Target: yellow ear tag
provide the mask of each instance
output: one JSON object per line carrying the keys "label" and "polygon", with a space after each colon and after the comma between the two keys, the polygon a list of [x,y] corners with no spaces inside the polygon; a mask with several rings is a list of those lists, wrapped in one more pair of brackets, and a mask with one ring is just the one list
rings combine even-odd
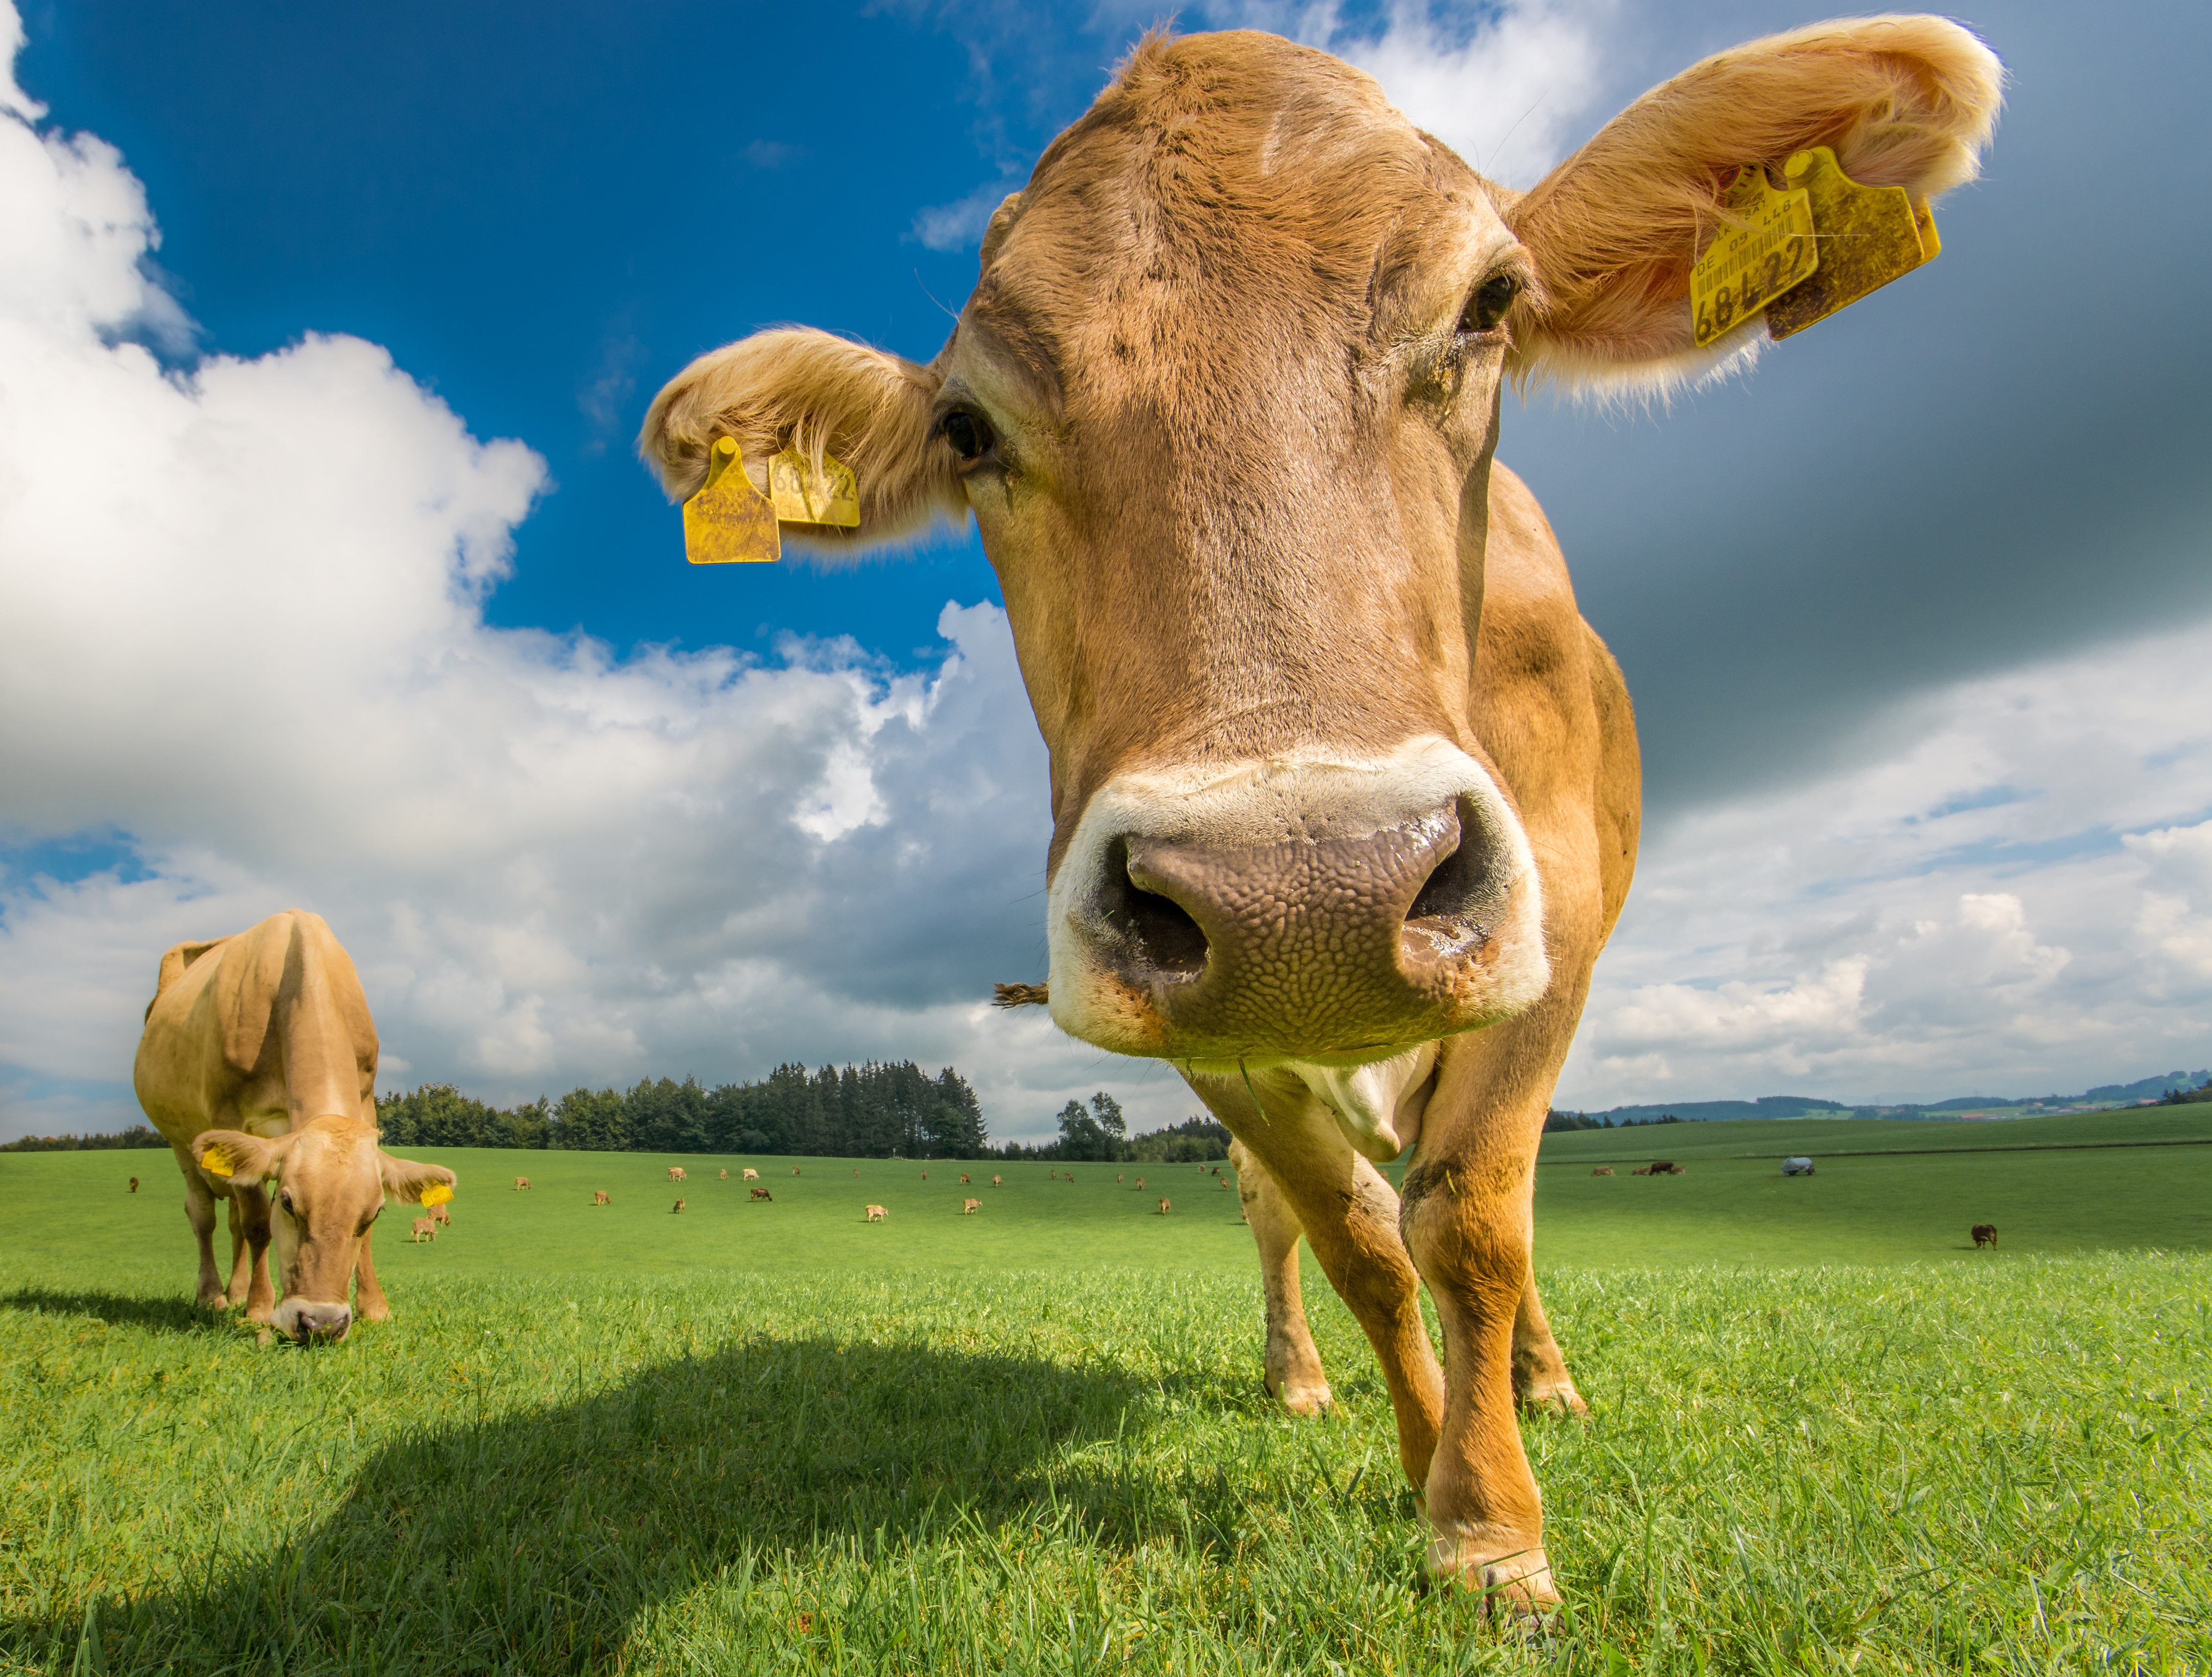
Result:
{"label": "yellow ear tag", "polygon": [[776,514],[767,498],[753,485],[741,464],[736,441],[726,436],[717,439],[710,453],[708,475],[700,490],[683,505],[686,559],[694,565],[738,562],[773,562],[781,558],[781,541]]}
{"label": "yellow ear tag", "polygon": [[1693,268],[1690,285],[1695,343],[1706,348],[1814,274],[1820,261],[1811,194],[1801,186],[1778,191],[1769,185],[1764,167],[1755,165],[1740,169],[1721,197],[1720,210],[1728,217]]}
{"label": "yellow ear tag", "polygon": [[422,1193],[417,1202],[425,1207],[432,1207],[452,1201],[454,1196],[454,1190],[450,1186],[441,1184],[434,1184]]}
{"label": "yellow ear tag", "polygon": [[818,476],[811,470],[811,464],[793,447],[773,457],[769,465],[769,496],[777,518],[781,522],[856,529],[861,521],[854,472],[831,457],[823,455]]}
{"label": "yellow ear tag", "polygon": [[1784,166],[1785,182],[1808,193],[1820,251],[1819,268],[1814,275],[1767,307],[1766,321],[1771,337],[1778,340],[1793,335],[1935,257],[1941,249],[1932,215],[1924,203],[1916,208],[1904,187],[1863,187],[1844,174],[1831,148],[1820,147],[1794,154]]}
{"label": "yellow ear tag", "polygon": [[234,1173],[234,1168],[224,1157],[218,1148],[210,1148],[203,1154],[199,1162],[202,1169],[210,1174],[225,1178],[231,1178]]}

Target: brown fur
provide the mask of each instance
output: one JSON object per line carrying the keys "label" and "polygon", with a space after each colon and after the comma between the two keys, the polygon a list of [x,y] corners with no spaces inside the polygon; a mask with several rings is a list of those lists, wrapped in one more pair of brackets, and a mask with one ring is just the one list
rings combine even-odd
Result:
{"label": "brown fur", "polygon": [[764,1187],[757,1186],[750,1190],[749,1201],[757,1202],[766,1201],[772,1202],[772,1193]]}
{"label": "brown fur", "polygon": [[887,1219],[887,1209],[880,1205],[871,1204],[866,1208],[865,1220],[871,1223]]}
{"label": "brown fur", "polygon": [[672,1208],[672,1214],[681,1214],[685,1208],[685,1199],[679,1197],[675,1200]]}
{"label": "brown fur", "polygon": [[672,1182],[683,1182],[687,1180],[685,1168],[679,1166],[670,1166],[667,1172],[669,1180]]}
{"label": "brown fur", "polygon": [[415,1244],[419,1244],[427,1239],[434,1242],[438,1227],[429,1216],[413,1218],[410,1229],[410,1239]]}
{"label": "brown fur", "polygon": [[1591,1174],[1595,1177],[1613,1177],[1615,1173],[1613,1168],[1610,1166],[1600,1166],[1593,1169]]}
{"label": "brown fur", "polygon": [[[1755,328],[1702,359],[1689,351],[1688,269],[1714,226],[1720,170],[1829,143],[1854,178],[1925,198],[1970,178],[1997,108],[2001,76],[1985,48],[1941,20],[1888,18],[1820,26],[1722,53],[1644,97],[1525,197],[1502,191],[1404,121],[1358,71],[1269,35],[1150,36],[992,220],[976,286],[945,350],[927,367],[813,332],[768,332],[696,361],[654,403],[639,445],[676,494],[696,486],[715,436],[737,436],[749,462],[785,445],[827,446],[860,474],[864,544],[971,511],[1002,588],[1025,683],[1051,758],[1051,883],[1100,789],[1309,760],[1375,762],[1432,738],[1491,776],[1526,838],[1542,892],[1534,978],[1488,1013],[1476,994],[1371,1024],[1326,999],[1295,1015],[1265,987],[1231,1033],[1182,1038],[1158,996],[1059,966],[1038,992],[1063,1025],[1107,1049],[1187,1060],[1218,1041],[1258,1042],[1273,1059],[1185,1075],[1250,1156],[1238,1169],[1270,1293],[1270,1379],[1291,1393],[1327,1389],[1287,1304],[1297,1285],[1284,1258],[1302,1232],[1376,1351],[1396,1414],[1403,1469],[1426,1499],[1432,1570],[1528,1603],[1553,1597],[1516,1406],[1582,1410],[1530,1274],[1533,1167],[1544,1117],[1601,950],[1624,905],[1638,842],[1640,772],[1632,709],[1617,664],[1579,615],[1560,548],[1532,494],[1492,459],[1500,390],[1511,380],[1662,385],[1746,345]],[[1404,1043],[1398,1117],[1419,1134],[1401,1200],[1286,1062]],[[933,426],[947,405],[987,416],[994,445],[964,466]],[[1520,285],[1516,306],[1491,331],[1455,330],[1465,301],[1499,277]],[[1421,1319],[1424,1281],[1444,1330],[1449,1382]]]}
{"label": "brown fur", "polygon": [[[176,946],[162,955],[133,1071],[137,1095],[151,1123],[169,1141],[185,1184],[187,1216],[199,1246],[198,1298],[208,1306],[245,1304],[248,1320],[277,1323],[299,1338],[343,1336],[355,1316],[381,1321],[390,1308],[374,1274],[369,1228],[386,1201],[416,1204],[430,1186],[455,1183],[451,1171],[395,1159],[376,1147],[374,1087],[379,1044],[352,962],[319,916],[289,910],[231,937]],[[216,1266],[212,1242],[216,1199],[228,1200],[233,1262],[227,1287]],[[280,1305],[267,1261],[275,1243],[285,1297]]]}
{"label": "brown fur", "polygon": [[1994,1248],[1997,1244],[1997,1231],[1994,1225],[1977,1224],[1972,1227],[1970,1232],[1974,1246],[1978,1249],[1984,1245]]}
{"label": "brown fur", "polygon": [[606,1190],[594,1190],[592,1203],[596,1206],[611,1204],[610,1196]]}
{"label": "brown fur", "polygon": [[979,1199],[965,1198],[963,1204],[963,1214],[971,1214],[981,1208],[981,1202]]}

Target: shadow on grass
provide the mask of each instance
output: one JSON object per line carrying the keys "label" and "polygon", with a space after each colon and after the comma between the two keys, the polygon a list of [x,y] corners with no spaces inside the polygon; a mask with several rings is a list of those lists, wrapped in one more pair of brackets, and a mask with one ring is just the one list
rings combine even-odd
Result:
{"label": "shadow on grass", "polygon": [[26,1287],[0,1297],[0,1308],[67,1317],[91,1317],[112,1324],[178,1334],[203,1334],[228,1329],[234,1318],[205,1308],[186,1295],[138,1296],[94,1291],[69,1291]]}
{"label": "shadow on grass", "polygon": [[1076,1519],[1090,1541],[1123,1544],[1171,1529],[1216,1541],[1239,1519],[1225,1485],[1169,1486],[1118,1468],[1112,1447],[1067,1456],[1067,1450],[1131,1435],[1138,1383],[1109,1367],[1070,1368],[1037,1359],[960,1354],[943,1349],[764,1339],[652,1368],[619,1387],[493,1420],[422,1432],[389,1444],[369,1462],[337,1507],[289,1542],[228,1552],[185,1590],[104,1604],[91,1622],[0,1624],[0,1653],[56,1668],[237,1670],[584,1671],[611,1666],[637,1616],[724,1571],[820,1575],[890,1547]]}

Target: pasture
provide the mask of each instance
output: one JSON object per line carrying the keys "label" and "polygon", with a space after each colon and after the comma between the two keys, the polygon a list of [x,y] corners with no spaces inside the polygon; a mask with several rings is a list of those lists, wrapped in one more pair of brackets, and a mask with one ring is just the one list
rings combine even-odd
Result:
{"label": "pasture", "polygon": [[[2200,1671],[2212,1667],[2211,1147],[1822,1158],[1817,1177],[1784,1181],[1758,1152],[2203,1136],[2212,1109],[1990,1124],[1711,1124],[1553,1136],[1539,1175],[1539,1262],[1553,1317],[1594,1418],[1527,1423],[1567,1608],[1539,1642],[1500,1631],[1468,1599],[1427,1589],[1385,1398],[1364,1341],[1307,1258],[1308,1305],[1339,1404],[1318,1421],[1283,1418],[1259,1390],[1259,1287],[1236,1197],[1193,1166],[969,1166],[912,1162],[424,1151],[461,1173],[453,1229],[417,1247],[387,1212],[376,1251],[396,1319],[305,1353],[197,1311],[174,1168],[163,1153],[0,1155],[0,1184],[21,1214],[0,1239],[0,1668],[11,1671],[1312,1672]],[[1973,1253],[1966,1230],[1985,1220],[2002,1231],[1997,1251]],[[1630,1178],[1652,1156],[1686,1163],[1684,1177]],[[774,1202],[750,1202],[738,1165],[757,1165]]]}

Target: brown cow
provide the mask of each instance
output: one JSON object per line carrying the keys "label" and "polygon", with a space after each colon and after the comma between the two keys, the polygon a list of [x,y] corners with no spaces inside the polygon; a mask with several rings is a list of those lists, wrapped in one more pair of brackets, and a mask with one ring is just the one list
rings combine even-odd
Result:
{"label": "brown cow", "polygon": [[434,1226],[449,1227],[451,1224],[450,1208],[446,1203],[441,1202],[433,1207],[430,1213],[430,1218]]}
{"label": "brown cow", "polygon": [[726,1167],[720,1170],[720,1180],[727,1181],[729,1178],[729,1171]]}
{"label": "brown cow", "polygon": [[1140,1190],[1144,1190],[1146,1186],[1145,1179],[1141,1175],[1137,1178],[1135,1186]]}
{"label": "brown cow", "polygon": [[920,1173],[920,1179],[923,1181],[927,1181],[927,1171],[925,1170]]}
{"label": "brown cow", "polygon": [[1988,1224],[1978,1224],[1972,1226],[1970,1232],[1975,1249],[1978,1249],[1985,1245],[1994,1248],[1997,1243],[1997,1232],[1995,1226]]}
{"label": "brown cow", "polygon": [[793,1166],[791,1173],[793,1178],[798,1178],[800,1174],[800,1171],[799,1167]]}
{"label": "brown cow", "polygon": [[772,1201],[772,1193],[763,1186],[757,1186],[750,1190],[750,1202]]}
{"label": "brown cow", "polygon": [[1615,1173],[1613,1167],[1610,1166],[1600,1166],[1593,1169],[1591,1172],[1594,1177],[1613,1177]]}
{"label": "brown cow", "polygon": [[514,1191],[526,1191],[531,1189],[531,1179],[525,1176],[517,1176],[514,1182]]}
{"label": "brown cow", "polygon": [[426,1239],[434,1242],[438,1232],[434,1220],[428,1216],[414,1218],[411,1222],[410,1237],[411,1242],[417,1244]]}
{"label": "brown cow", "polygon": [[866,1208],[865,1220],[870,1223],[880,1220],[884,1220],[887,1217],[887,1209],[881,1205],[871,1204]]}
{"label": "brown cow", "polygon": [[756,1181],[759,1179],[759,1174],[757,1169],[750,1167],[746,1167],[742,1170],[741,1181]]}
{"label": "brown cow", "polygon": [[683,1182],[687,1180],[685,1168],[679,1166],[670,1166],[667,1171],[670,1182]]}
{"label": "brown cow", "polygon": [[611,1205],[610,1195],[605,1190],[594,1190],[592,1203],[596,1205]]}
{"label": "brown cow", "polygon": [[672,1208],[672,1214],[680,1214],[685,1209],[685,1200],[682,1197],[678,1197],[675,1201]]}
{"label": "brown cow", "polygon": [[[1938,18],[1890,17],[1820,25],[1732,50],[1644,96],[1528,193],[1498,187],[1403,118],[1364,74],[1272,34],[1151,35],[991,220],[977,282],[944,349],[925,366],[823,333],[780,328],[701,357],[655,398],[640,445],[678,496],[699,488],[718,443],[757,484],[784,449],[833,455],[857,475],[857,528],[814,527],[815,540],[871,546],[972,515],[996,573],[1050,765],[1054,830],[1047,857],[1048,1003],[1057,1024],[1102,1050],[1171,1061],[1269,1178],[1376,1349],[1395,1406],[1402,1469],[1425,1498],[1431,1570],[1530,1603],[1554,1598],[1515,1398],[1581,1408],[1530,1275],[1533,1159],[1597,956],[1626,900],[1640,825],[1638,743],[1619,668],[1577,612],[1562,555],[1534,496],[1493,458],[1504,384],[1548,379],[1662,389],[1756,348],[1764,318],[1690,306],[1690,276],[1741,170],[1826,167],[1923,203],[1972,176],[1998,108],[2002,70],[1979,41]],[[1441,1366],[1422,1324],[1420,1278],[1429,1277],[1448,1352]],[[1374,1166],[1414,1147],[1402,1200]]]}
{"label": "brown cow", "polygon": [[994,1173],[992,1178],[992,1184],[994,1188],[1002,1187],[1002,1176]]}
{"label": "brown cow", "polygon": [[1655,1161],[1640,1173],[1654,1176],[1679,1173],[1680,1168],[1673,1161]]}
{"label": "brown cow", "polygon": [[[186,1187],[186,1210],[199,1250],[198,1299],[208,1306],[244,1303],[247,1316],[301,1341],[344,1337],[355,1317],[384,1320],[390,1308],[374,1272],[370,1227],[386,1202],[428,1205],[450,1196],[456,1178],[446,1168],[396,1159],[377,1147],[374,1092],[380,1044],[353,964],[319,916],[289,910],[234,936],[174,947],[163,955],[133,1071],[137,1096],[152,1123],[170,1143]],[[228,1290],[216,1268],[212,1244],[216,1199],[228,1200],[233,1262]],[[266,1256],[273,1242],[284,1296],[278,1303]]]}
{"label": "brown cow", "polygon": [[134,1176],[129,1178],[128,1184],[128,1191],[132,1194],[136,1194],[139,1188],[139,1179]]}
{"label": "brown cow", "polygon": [[971,1174],[967,1172],[961,1172],[958,1178],[960,1184],[963,1185],[971,1185]]}
{"label": "brown cow", "polygon": [[1170,1201],[1165,1197],[1162,1197],[1158,1203],[1158,1213],[1162,1215],[1168,1215],[1170,1211]]}
{"label": "brown cow", "polygon": [[978,1198],[964,1198],[963,1205],[963,1214],[971,1214],[980,1209],[981,1202]]}

